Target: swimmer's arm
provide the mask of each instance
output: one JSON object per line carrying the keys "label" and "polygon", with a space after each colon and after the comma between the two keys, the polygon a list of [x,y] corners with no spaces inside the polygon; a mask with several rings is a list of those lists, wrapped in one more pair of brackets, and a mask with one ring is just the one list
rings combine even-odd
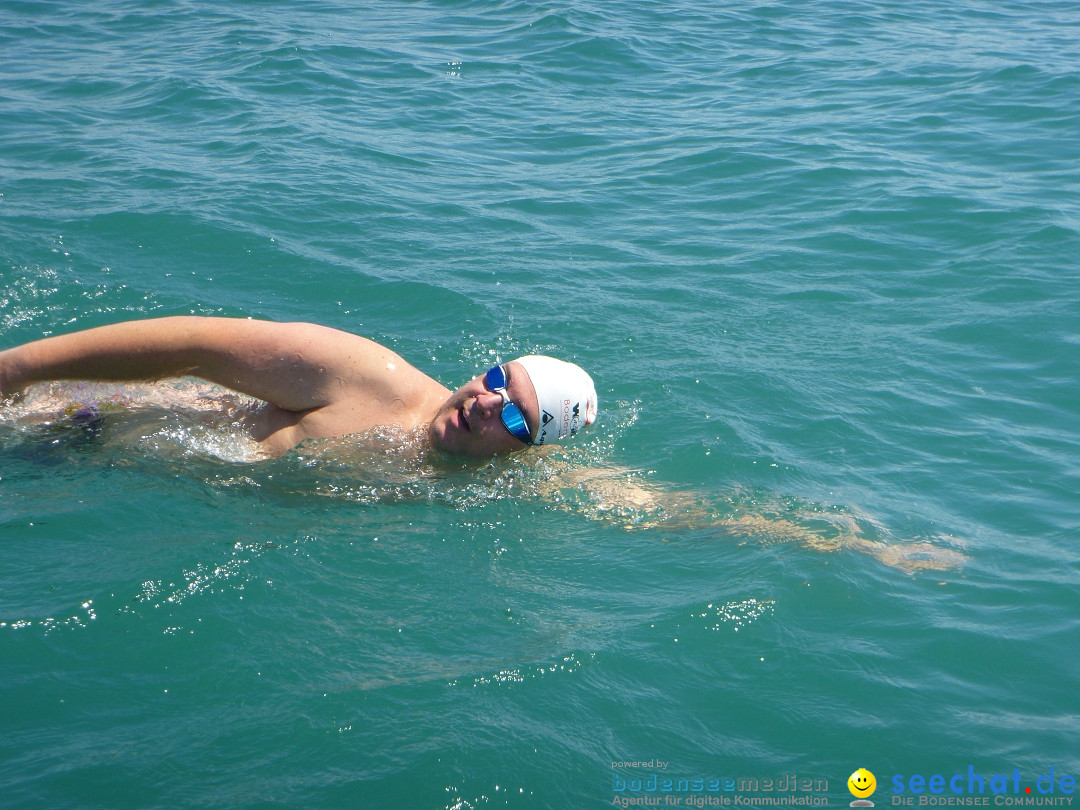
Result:
{"label": "swimmer's arm", "polygon": [[821,551],[833,551],[846,548],[869,554],[884,563],[910,573],[920,570],[940,570],[962,566],[967,558],[959,551],[926,542],[885,542],[867,537],[855,516],[815,515],[819,523],[824,519],[832,523],[832,531],[823,531],[821,526],[813,527],[784,517],[745,513],[722,514],[710,508],[706,493],[675,490],[651,483],[638,471],[616,466],[602,468],[568,468],[549,484],[545,495],[550,496],[555,489],[568,488],[587,495],[591,502],[589,516],[613,521],[629,529],[644,529],[714,531],[740,539],[757,539],[765,543],[794,542]]}
{"label": "swimmer's arm", "polygon": [[44,339],[0,352],[0,396],[9,397],[32,383],[66,379],[122,381],[143,381],[190,375],[245,393],[291,411],[305,411],[325,406],[355,393],[355,387],[372,377],[366,372],[397,359],[392,352],[367,339],[326,327],[304,323],[282,323],[241,319],[179,316],[121,323]]}

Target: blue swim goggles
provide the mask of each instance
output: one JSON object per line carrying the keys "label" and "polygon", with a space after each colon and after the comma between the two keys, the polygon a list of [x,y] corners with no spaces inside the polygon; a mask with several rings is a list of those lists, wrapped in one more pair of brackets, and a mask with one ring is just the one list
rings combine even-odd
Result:
{"label": "blue swim goggles", "polygon": [[510,398],[506,390],[507,378],[502,366],[496,365],[485,374],[485,384],[489,391],[500,394],[503,400],[503,405],[501,411],[501,419],[503,424],[512,435],[529,445],[533,444],[531,432],[527,425],[525,418],[521,410]]}

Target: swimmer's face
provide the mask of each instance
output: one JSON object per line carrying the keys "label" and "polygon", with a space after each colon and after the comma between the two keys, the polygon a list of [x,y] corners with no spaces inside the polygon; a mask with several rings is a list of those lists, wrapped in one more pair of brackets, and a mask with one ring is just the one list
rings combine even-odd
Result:
{"label": "swimmer's face", "polygon": [[864,768],[860,768],[849,777],[848,786],[851,793],[858,798],[865,798],[873,794],[876,788],[876,780],[873,774]]}
{"label": "swimmer's face", "polygon": [[[429,427],[429,435],[434,445],[443,451],[456,455],[475,457],[488,457],[520,450],[528,446],[508,431],[501,419],[503,400],[500,394],[490,391],[485,384],[485,374],[481,374],[454,392],[441,407]],[[510,398],[522,410],[531,431],[537,425],[539,407],[535,391],[528,375],[518,363],[511,361],[504,366],[508,377],[506,391]]]}

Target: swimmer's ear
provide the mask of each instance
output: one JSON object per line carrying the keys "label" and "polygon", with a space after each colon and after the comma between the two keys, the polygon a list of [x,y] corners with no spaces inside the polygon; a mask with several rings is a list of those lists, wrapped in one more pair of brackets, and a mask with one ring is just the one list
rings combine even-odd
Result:
{"label": "swimmer's ear", "polygon": [[585,420],[585,425],[587,426],[593,424],[597,418],[598,407],[596,399],[591,399],[586,403]]}

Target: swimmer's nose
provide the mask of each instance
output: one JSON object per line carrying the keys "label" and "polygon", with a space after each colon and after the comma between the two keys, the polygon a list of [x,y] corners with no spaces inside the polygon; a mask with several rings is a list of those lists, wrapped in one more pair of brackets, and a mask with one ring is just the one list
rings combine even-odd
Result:
{"label": "swimmer's nose", "polygon": [[502,396],[491,392],[483,392],[475,397],[476,407],[480,414],[485,419],[490,419],[498,416],[501,410],[503,403]]}

